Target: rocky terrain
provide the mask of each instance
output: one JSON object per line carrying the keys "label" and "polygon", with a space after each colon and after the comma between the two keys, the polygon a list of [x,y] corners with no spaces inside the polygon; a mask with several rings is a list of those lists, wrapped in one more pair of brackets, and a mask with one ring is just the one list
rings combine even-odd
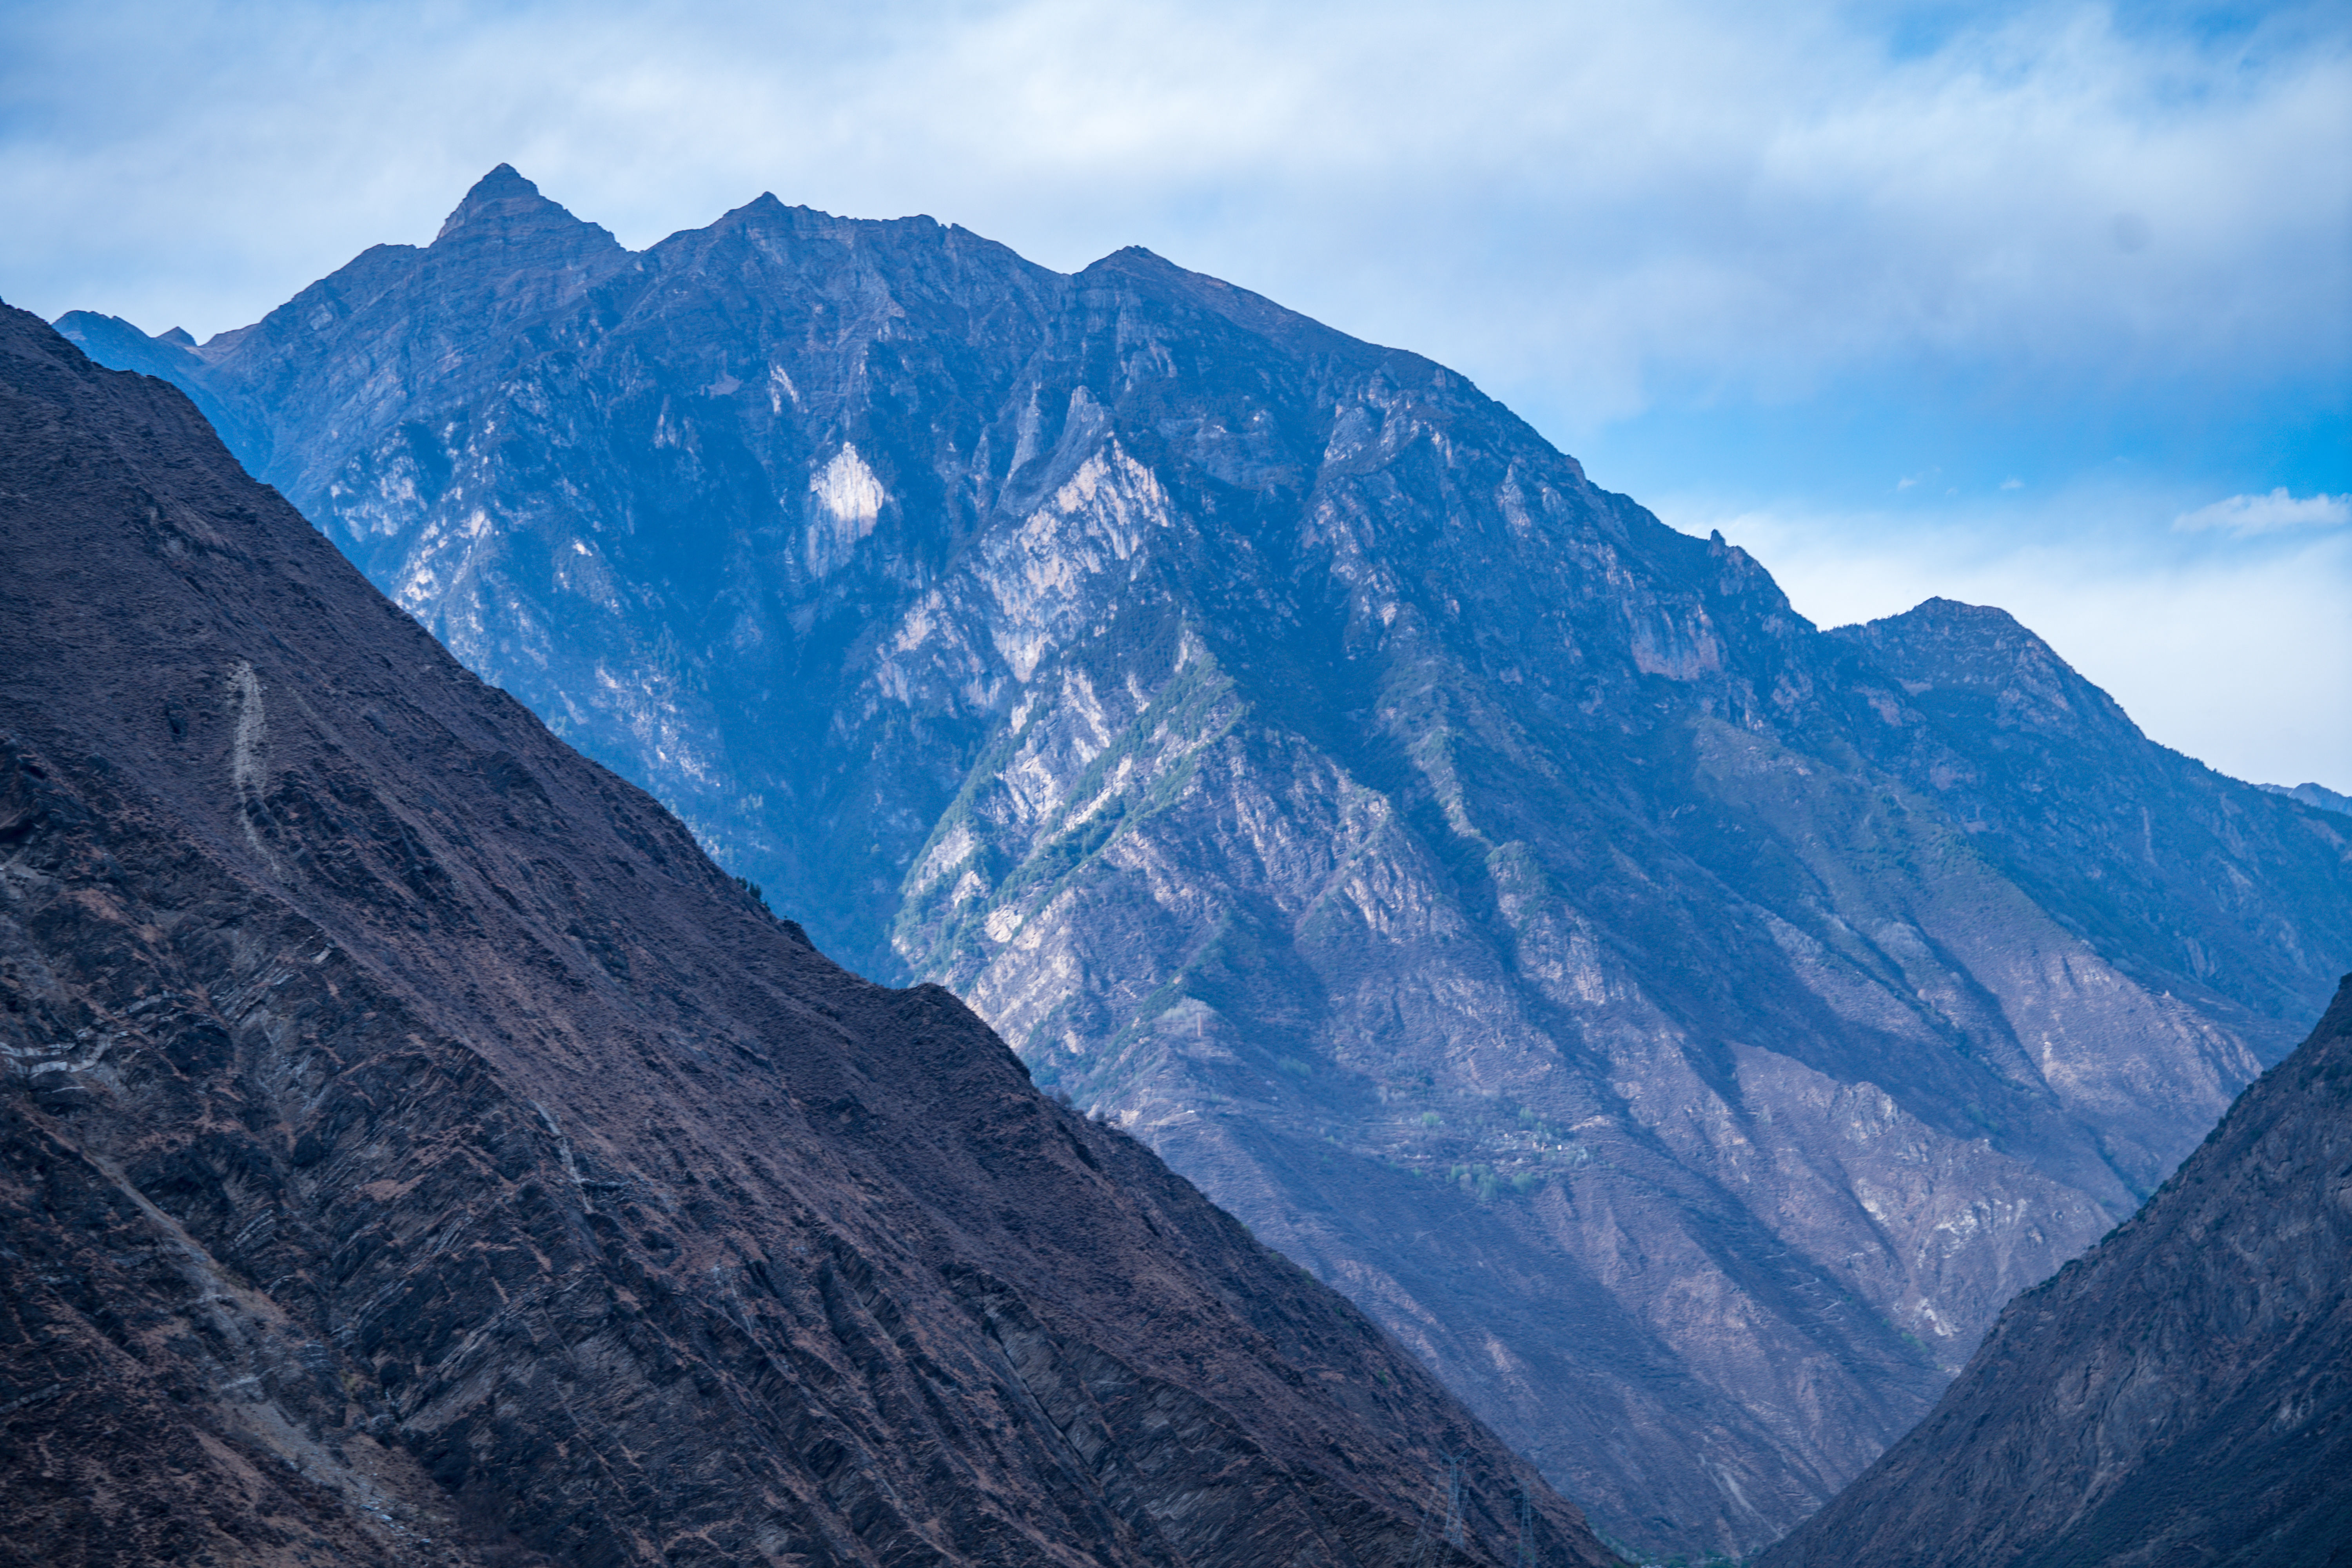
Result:
{"label": "rocky terrain", "polygon": [[930,219],[846,221],[765,198],[635,253],[502,167],[468,195],[430,247],[378,247],[253,326],[195,346],[84,314],[60,323],[100,357],[171,376],[201,398],[245,459],[470,667],[676,809],[703,842],[858,971],[949,986],[1014,1045],[1038,1080],[1136,1134],[1270,1242],[1363,1305],[1621,1542],[1654,1554],[1750,1552],[1813,1510],[1926,1412],[2003,1304],[2126,1217],[2319,1008],[2352,952],[2352,827],[2168,752],[2007,615],[1937,600],[1872,626],[1818,631],[1740,550],[1668,531],[1453,373],[1130,249],[1066,277]]}
{"label": "rocky terrain", "polygon": [[678,821],[462,668],[220,447],[187,399],[162,383],[100,369],[30,315],[0,312],[0,1563],[33,1565],[576,1564],[1387,1565],[1605,1562],[1580,1518],[1358,1310],[1262,1245],[1128,1135],[1047,1100],[985,1025],[938,986],[890,991],[842,971],[706,858]]}
{"label": "rocky terrain", "polygon": [[2352,797],[2328,789],[2315,783],[2307,782],[2291,788],[2276,785],[2258,786],[2268,792],[2284,795],[2313,806],[2339,813],[2352,814]]}
{"label": "rocky terrain", "polygon": [[1934,1413],[1822,1513],[1762,1558],[1764,1568],[1885,1564],[1887,1568],[2121,1568],[2175,1563],[2291,1568],[2344,1563],[2352,1545],[2352,975],[2309,1040],[2245,1092],[2223,1121],[2137,1215],[2051,1280],[2013,1301]]}

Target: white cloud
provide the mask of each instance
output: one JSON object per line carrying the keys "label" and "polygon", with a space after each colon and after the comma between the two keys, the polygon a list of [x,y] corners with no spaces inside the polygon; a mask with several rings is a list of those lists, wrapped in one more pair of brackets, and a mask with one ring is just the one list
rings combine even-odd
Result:
{"label": "white cloud", "polygon": [[2223,529],[2240,535],[2317,526],[2339,526],[2352,521],[2352,496],[2319,494],[2295,499],[2282,486],[2264,495],[2237,495],[2179,515],[2172,526],[2184,532]]}
{"label": "white cloud", "polygon": [[2342,378],[2351,293],[2352,47],[2341,17],[2299,10],[2226,38],[2128,28],[2092,5],[2014,7],[1908,56],[1892,47],[1875,10],[1818,0],[1766,7],[1691,0],[1633,6],[1472,0],[1441,8],[1381,0],[971,0],[848,7],[761,4],[223,5],[91,0],[1,15],[0,290],[49,313],[84,304],[205,331],[246,321],[370,242],[428,237],[467,182],[501,159],[638,246],[761,192],[866,216],[927,210],[1066,269],[1137,241],[1361,333],[1456,363],[1568,439],[1666,395],[1797,398],[1843,373],[1926,353],[2012,367],[2027,380]]}

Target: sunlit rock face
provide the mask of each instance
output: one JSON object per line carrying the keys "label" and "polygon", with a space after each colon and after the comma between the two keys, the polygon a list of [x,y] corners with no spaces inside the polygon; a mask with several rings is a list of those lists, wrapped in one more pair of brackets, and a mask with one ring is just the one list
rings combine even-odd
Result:
{"label": "sunlit rock face", "polygon": [[1745,552],[1670,531],[1452,372],[1358,341],[1135,249],[1066,277],[928,218],[860,223],[761,200],[635,254],[501,169],[477,188],[431,247],[379,247],[252,327],[172,357],[97,317],[64,322],[84,343],[198,387],[248,460],[468,664],[677,808],[708,844],[856,966],[949,984],[1017,1045],[1037,1078],[1129,1127],[1258,1233],[1367,1306],[1622,1541],[1644,1551],[1751,1551],[1802,1518],[1922,1415],[2002,1305],[2126,1215],[2315,1010],[2352,946],[2352,838],[2342,819],[2227,780],[2144,739],[2114,703],[2001,612],[1938,602],[1869,627],[1816,631]]}

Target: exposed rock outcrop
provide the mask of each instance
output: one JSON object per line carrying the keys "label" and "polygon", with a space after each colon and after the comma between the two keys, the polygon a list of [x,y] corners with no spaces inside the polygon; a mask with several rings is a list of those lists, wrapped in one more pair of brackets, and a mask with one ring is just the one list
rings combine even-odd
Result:
{"label": "exposed rock outcrop", "polygon": [[2014,1301],[1932,1414],[1822,1513],[1762,1558],[1765,1568],[2145,1568],[2190,1563],[2225,1568],[2320,1568],[2352,1556],[2352,975],[2310,1039],[2244,1092],[2222,1122],[2137,1215],[2054,1278]]}
{"label": "exposed rock outcrop", "polygon": [[458,666],[275,494],[247,479],[179,392],[96,366],[31,316],[0,311],[0,1563],[83,1564],[1345,1564],[1605,1561],[1579,1517],[1357,1310],[1255,1240],[1129,1137],[1044,1098],[1001,1040],[942,989],[886,990],[838,969],[708,860],[678,821]]}
{"label": "exposed rock outcrop", "polygon": [[[1817,632],[1742,551],[1670,531],[1454,374],[1131,249],[1066,277],[931,220],[845,221],[765,198],[635,254],[503,169],[481,183],[433,245],[373,249],[247,331],[136,351],[213,400],[248,460],[468,664],[657,796],[854,968],[948,984],[1011,1040],[1040,1079],[1131,1130],[1276,1245],[1374,1312],[1620,1539],[1656,1553],[1751,1551],[1811,1511],[1926,1411],[2003,1303],[2126,1216],[2321,1004],[2352,951],[2352,827],[2168,752],[2008,616],[1938,601],[1871,627]],[[97,353],[129,352],[90,317],[67,320]]]}

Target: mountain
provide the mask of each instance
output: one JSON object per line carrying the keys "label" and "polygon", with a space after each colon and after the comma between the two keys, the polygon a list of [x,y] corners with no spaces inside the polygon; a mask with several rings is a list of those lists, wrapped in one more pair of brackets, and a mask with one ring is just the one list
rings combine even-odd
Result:
{"label": "mountain", "polygon": [[206,386],[204,374],[205,363],[191,334],[177,327],[151,337],[121,319],[80,313],[74,318],[76,338],[86,353],[100,363],[171,381],[187,394],[219,436],[233,447],[247,447],[254,437],[235,409]]}
{"label": "mountain", "polygon": [[1050,1101],[975,1016],[937,986],[889,991],[837,968],[709,861],[677,821],[462,668],[223,449],[189,402],[163,383],[99,369],[33,316],[0,317],[0,1563],[394,1564],[1375,1564],[1608,1561],[1577,1515],[1361,1313],[1258,1242],[1129,1136]]}
{"label": "mountain", "polygon": [[[471,668],[677,810],[705,845],[860,972],[948,986],[1013,1044],[1039,1081],[1137,1135],[1265,1239],[1361,1304],[1628,1548],[1656,1555],[1749,1552],[1818,1508],[1927,1410],[2002,1306],[2128,1215],[2319,1006],[2352,953],[2352,828],[2168,752],[2009,616],[1940,600],[1865,627],[1816,630],[1743,551],[1669,531],[1454,373],[1131,249],[1066,276],[932,220],[847,221],[765,198],[635,253],[501,167],[470,192],[431,246],[376,247],[265,318],[163,367],[219,405],[241,456]],[[61,322],[104,357],[99,322]]]}
{"label": "mountain", "polygon": [[2352,1275],[2352,975],[2309,1040],[2245,1091],[2221,1124],[2136,1215],[2085,1255],[2011,1304],[1934,1412],[1823,1511],[1761,1559],[1765,1568],[1872,1563],[1904,1568],[2192,1563],[2291,1568],[2352,1562],[2352,1302],[2344,1287]]}
{"label": "mountain", "polygon": [[2340,813],[2352,813],[2352,797],[2328,789],[2315,783],[2307,782],[2291,788],[2267,784],[2257,786],[2267,792],[2286,796],[2317,808]]}

